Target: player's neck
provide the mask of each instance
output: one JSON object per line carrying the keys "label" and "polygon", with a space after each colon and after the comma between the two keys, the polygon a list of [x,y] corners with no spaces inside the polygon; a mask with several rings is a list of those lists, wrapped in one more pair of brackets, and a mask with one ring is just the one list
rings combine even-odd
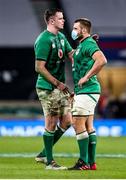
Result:
{"label": "player's neck", "polygon": [[49,26],[48,24],[47,29],[48,31],[56,35],[58,34],[59,30],[54,27],[55,26]]}
{"label": "player's neck", "polygon": [[83,36],[79,41],[80,43],[85,39],[88,37],[90,37],[90,34],[87,34]]}

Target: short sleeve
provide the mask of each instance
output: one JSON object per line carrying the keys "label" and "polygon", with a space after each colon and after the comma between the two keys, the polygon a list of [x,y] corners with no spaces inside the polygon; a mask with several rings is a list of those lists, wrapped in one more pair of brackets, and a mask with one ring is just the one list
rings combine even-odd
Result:
{"label": "short sleeve", "polygon": [[35,45],[35,56],[36,60],[43,60],[47,61],[50,51],[51,47],[51,43],[47,40],[40,39]]}
{"label": "short sleeve", "polygon": [[95,52],[100,50],[96,42],[92,41],[88,41],[85,48],[86,52],[85,50],[86,54],[88,54],[91,58]]}

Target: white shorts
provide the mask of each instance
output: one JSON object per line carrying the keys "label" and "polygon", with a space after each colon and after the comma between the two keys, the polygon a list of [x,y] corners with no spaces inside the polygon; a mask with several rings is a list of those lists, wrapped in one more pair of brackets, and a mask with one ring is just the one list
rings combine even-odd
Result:
{"label": "white shorts", "polygon": [[82,94],[78,95],[75,95],[74,97],[72,111],[72,115],[75,116],[83,116],[90,115],[94,115],[94,112],[96,105],[98,102],[100,95],[101,94]]}

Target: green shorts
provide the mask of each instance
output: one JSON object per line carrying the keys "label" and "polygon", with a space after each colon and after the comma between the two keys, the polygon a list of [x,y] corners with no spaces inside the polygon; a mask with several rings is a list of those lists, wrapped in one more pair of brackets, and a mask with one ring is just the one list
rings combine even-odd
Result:
{"label": "green shorts", "polygon": [[53,91],[40,89],[37,88],[36,90],[43,109],[44,115],[45,116],[51,115],[52,116],[59,115],[59,116],[67,114],[69,112],[71,112],[71,104],[69,100],[70,93],[66,94],[62,94],[64,93],[58,89],[54,89]]}

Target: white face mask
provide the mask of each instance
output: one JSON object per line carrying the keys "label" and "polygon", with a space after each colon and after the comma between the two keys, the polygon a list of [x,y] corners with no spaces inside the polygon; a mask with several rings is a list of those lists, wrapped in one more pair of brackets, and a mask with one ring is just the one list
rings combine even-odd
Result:
{"label": "white face mask", "polygon": [[74,40],[78,39],[79,35],[78,37],[77,31],[73,30],[72,29],[71,36],[73,40]]}

